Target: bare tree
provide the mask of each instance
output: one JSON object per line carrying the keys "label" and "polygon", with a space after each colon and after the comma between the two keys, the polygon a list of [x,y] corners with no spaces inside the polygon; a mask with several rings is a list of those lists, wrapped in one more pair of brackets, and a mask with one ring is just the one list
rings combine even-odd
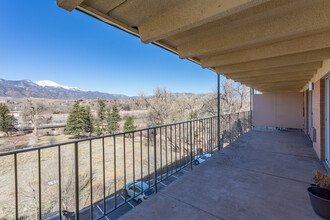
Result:
{"label": "bare tree", "polygon": [[23,111],[23,115],[26,121],[27,121],[31,122],[34,128],[34,135],[38,136],[39,132],[39,128],[41,124],[42,123],[50,119],[48,118],[46,118],[41,114],[45,112],[47,108],[46,107],[43,103],[39,102],[34,102],[31,100],[27,100],[27,101],[25,104]]}
{"label": "bare tree", "polygon": [[[228,79],[225,79],[221,86],[221,95],[220,93],[221,102],[220,106],[221,114],[228,114],[236,112],[245,111],[249,109],[249,102],[248,98],[249,92],[248,88],[245,86]],[[207,113],[210,115],[217,115],[217,97],[216,93],[207,95],[204,99],[203,103],[203,112]]]}
{"label": "bare tree", "polygon": [[174,115],[173,114],[175,97],[173,95],[166,87],[162,88],[161,87],[157,87],[154,92],[154,96],[152,97],[147,97],[142,94],[141,97],[144,103],[146,108],[149,110],[147,114],[145,119],[148,126],[154,126],[166,124],[170,123],[175,120],[173,119]]}

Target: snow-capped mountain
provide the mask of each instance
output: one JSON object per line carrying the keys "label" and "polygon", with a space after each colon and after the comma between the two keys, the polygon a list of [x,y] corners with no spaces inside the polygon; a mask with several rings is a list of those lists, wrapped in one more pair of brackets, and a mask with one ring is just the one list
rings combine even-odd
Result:
{"label": "snow-capped mountain", "polygon": [[47,80],[33,82],[30,80],[16,80],[18,81],[0,79],[0,97],[26,98],[30,98],[31,97],[35,98],[58,99],[69,99],[73,100],[80,99],[95,99],[99,98],[104,99],[126,99],[130,97],[120,94],[111,94],[94,91],[85,91],[78,88],[74,87],[59,85],[58,83]]}
{"label": "snow-capped mountain", "polygon": [[81,89],[76,87],[72,87],[61,85],[55,82],[48,80],[43,80],[41,81],[35,81],[33,82],[37,84],[37,85],[45,87],[45,86],[58,88],[62,88],[70,90],[72,90],[85,91]]}

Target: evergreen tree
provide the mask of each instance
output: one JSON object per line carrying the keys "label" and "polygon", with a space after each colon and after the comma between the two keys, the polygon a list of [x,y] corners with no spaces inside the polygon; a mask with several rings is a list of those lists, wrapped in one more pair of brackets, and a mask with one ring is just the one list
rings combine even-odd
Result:
{"label": "evergreen tree", "polygon": [[119,122],[121,121],[121,117],[120,117],[118,108],[115,105],[112,109],[112,112],[109,111],[108,114],[107,123],[108,121],[108,131],[110,134],[114,134],[119,132],[119,127],[120,129]]}
{"label": "evergreen tree", "polygon": [[105,101],[101,99],[99,99],[97,100],[98,104],[98,110],[97,114],[98,116],[97,118],[93,120],[94,127],[94,131],[97,135],[101,135],[104,134],[105,128],[106,111],[105,106],[106,108]]}
{"label": "evergreen tree", "polygon": [[88,132],[90,137],[91,136],[94,129],[93,122],[94,121],[93,116],[91,112],[91,110],[90,106],[86,106],[86,108],[85,106],[86,112],[88,116],[87,124],[85,132],[86,130],[87,134]]}
{"label": "evergreen tree", "polygon": [[106,113],[105,106],[106,108],[105,101],[101,99],[99,99],[97,100],[98,104],[98,117],[100,121],[104,121],[106,118]]}
{"label": "evergreen tree", "polygon": [[133,117],[129,116],[129,118],[128,116],[124,124],[124,132],[127,132],[136,130],[137,126],[134,125],[134,122]]}
{"label": "evergreen tree", "polygon": [[4,132],[8,135],[14,131],[15,130],[14,123],[15,120],[13,116],[9,114],[10,112],[8,108],[5,104],[0,104],[0,131]]}
{"label": "evergreen tree", "polygon": [[98,136],[102,135],[104,131],[103,129],[103,125],[102,125],[100,120],[98,118],[94,118],[93,122],[94,126],[94,133],[98,135]]}
{"label": "evergreen tree", "polygon": [[71,134],[76,136],[82,134],[88,133],[91,134],[93,130],[92,117],[90,110],[89,111],[87,107],[81,106],[79,101],[76,101],[69,115],[67,122],[65,134]]}

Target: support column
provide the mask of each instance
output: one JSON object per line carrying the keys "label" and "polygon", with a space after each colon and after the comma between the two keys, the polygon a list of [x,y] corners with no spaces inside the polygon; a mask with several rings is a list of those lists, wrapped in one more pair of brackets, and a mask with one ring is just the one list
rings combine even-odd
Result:
{"label": "support column", "polygon": [[217,74],[217,120],[218,132],[217,136],[218,142],[218,150],[220,150],[222,148],[221,145],[220,133],[221,130],[220,125],[221,127],[220,122],[220,74]]}
{"label": "support column", "polygon": [[252,117],[253,113],[252,115],[253,107],[253,101],[254,89],[250,87],[250,124],[251,130],[253,125],[252,121]]}

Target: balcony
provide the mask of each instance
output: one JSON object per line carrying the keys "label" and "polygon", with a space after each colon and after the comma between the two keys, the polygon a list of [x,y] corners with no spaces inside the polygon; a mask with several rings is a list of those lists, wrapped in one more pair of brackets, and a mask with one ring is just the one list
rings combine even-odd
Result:
{"label": "balcony", "polygon": [[[0,154],[0,187],[2,195],[0,199],[1,206],[0,216],[9,219],[60,219],[59,213],[64,213],[68,219],[95,219],[119,217],[126,213],[130,208],[141,203],[148,191],[152,190],[156,194],[165,188],[163,183],[184,169],[190,170],[198,166],[196,160],[206,155],[212,154],[233,141],[251,129],[251,112],[241,112],[220,116],[221,120],[216,116],[128,132],[97,137],[65,143],[35,148],[29,148]],[[139,184],[145,186],[142,191],[136,188]],[[131,186],[133,194],[126,193]]]}
{"label": "balcony", "polygon": [[323,165],[318,159],[312,147],[311,141],[301,132],[260,131],[252,130],[242,136],[219,152],[215,153],[212,158],[186,174],[181,178],[138,207],[124,215],[122,219],[320,219],[312,210],[306,189],[310,185],[313,169],[325,171]]}

